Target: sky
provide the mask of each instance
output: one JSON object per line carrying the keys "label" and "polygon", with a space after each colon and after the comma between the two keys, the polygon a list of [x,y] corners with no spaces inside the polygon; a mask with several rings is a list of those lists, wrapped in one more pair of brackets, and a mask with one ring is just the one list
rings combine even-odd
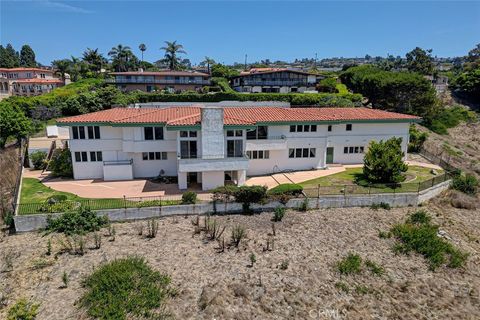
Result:
{"label": "sky", "polygon": [[105,56],[114,45],[121,44],[130,46],[136,55],[140,57],[139,44],[146,43],[145,61],[156,61],[164,56],[160,49],[166,40],[181,43],[187,52],[186,57],[196,64],[208,56],[222,63],[243,62],[246,53],[250,62],[264,59],[292,61],[296,58],[312,58],[343,57],[384,56],[390,54],[403,56],[417,46],[427,49],[433,49],[433,55],[444,57],[464,55],[480,41],[480,1],[340,1],[220,1],[140,1],[112,0],[108,1],[0,0],[0,43],[5,46],[9,42],[19,51],[23,44],[29,44],[33,48],[40,63],[47,65],[53,60],[80,56],[86,48],[98,48]]}

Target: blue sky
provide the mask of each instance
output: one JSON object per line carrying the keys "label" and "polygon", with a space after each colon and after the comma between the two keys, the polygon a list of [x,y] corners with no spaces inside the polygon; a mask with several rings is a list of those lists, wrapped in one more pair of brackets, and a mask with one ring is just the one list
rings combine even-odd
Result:
{"label": "blue sky", "polygon": [[156,61],[164,55],[160,48],[165,40],[176,40],[184,46],[192,62],[197,63],[207,55],[223,63],[242,62],[246,53],[251,61],[269,58],[273,60],[292,60],[296,58],[313,57],[317,53],[319,58],[339,56],[348,57],[370,55],[402,55],[417,46],[434,49],[433,55],[450,56],[464,55],[480,41],[480,1],[461,2],[457,1],[352,1],[127,1],[108,1],[0,0],[0,42],[4,45],[10,42],[19,50],[22,44],[27,43],[31,45],[41,63],[48,64],[53,60],[80,55],[87,47],[98,48],[106,55],[110,48],[120,43],[131,47],[139,57],[138,44],[146,43],[145,61]]}

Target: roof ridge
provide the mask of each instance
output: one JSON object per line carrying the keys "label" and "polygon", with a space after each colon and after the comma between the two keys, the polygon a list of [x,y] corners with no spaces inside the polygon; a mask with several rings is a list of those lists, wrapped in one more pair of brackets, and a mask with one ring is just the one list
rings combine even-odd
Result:
{"label": "roof ridge", "polygon": [[243,118],[236,117],[227,115],[224,115],[224,118],[227,118],[236,120],[246,122],[253,124],[257,123],[255,121],[251,121],[247,119]]}
{"label": "roof ridge", "polygon": [[[110,122],[113,122],[122,121],[128,119],[132,119],[132,121],[135,117],[142,116],[153,113],[157,111],[159,111],[155,109],[151,109],[153,110],[144,113],[133,115],[127,115],[119,118],[115,118],[115,119]],[[143,111],[142,109],[126,108],[125,109],[141,110]],[[109,110],[118,109],[122,109],[120,108],[113,108]]]}
{"label": "roof ridge", "polygon": [[192,115],[189,115],[173,119],[167,121],[166,123],[168,124],[180,121],[187,119],[192,118],[199,116],[200,116],[200,112],[198,113],[196,113]]}

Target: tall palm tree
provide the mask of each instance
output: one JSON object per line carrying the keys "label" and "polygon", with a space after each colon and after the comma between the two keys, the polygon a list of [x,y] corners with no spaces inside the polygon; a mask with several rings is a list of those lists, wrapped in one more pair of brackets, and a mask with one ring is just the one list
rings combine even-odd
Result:
{"label": "tall palm tree", "polygon": [[171,42],[167,41],[165,41],[166,46],[160,49],[165,51],[165,59],[168,63],[170,69],[173,70],[177,70],[179,66],[179,63],[177,55],[180,54],[186,54],[186,50],[183,50],[183,45],[179,44],[178,45],[176,41]]}
{"label": "tall palm tree", "polygon": [[130,47],[119,44],[115,47],[112,48],[108,53],[112,60],[112,65],[114,66],[115,70],[120,72],[123,71],[128,71],[128,61],[133,55],[133,54]]}
{"label": "tall palm tree", "polygon": [[87,50],[83,52],[82,60],[90,65],[92,71],[99,72],[105,59],[102,54],[98,52],[98,48],[94,49],[87,48]]}
{"label": "tall palm tree", "polygon": [[216,63],[214,59],[211,58],[206,56],[202,62],[201,63],[202,65],[206,65],[207,67],[207,71],[210,75],[210,66]]}
{"label": "tall palm tree", "polygon": [[56,60],[52,61],[52,65],[58,75],[60,75],[61,78],[64,82],[66,77],[65,75],[69,72],[71,65],[72,62],[68,59],[63,59],[61,60]]}
{"label": "tall palm tree", "polygon": [[139,45],[139,48],[141,52],[142,58],[142,64],[144,60],[144,52],[145,52],[147,48],[145,44],[143,44],[143,43]]}

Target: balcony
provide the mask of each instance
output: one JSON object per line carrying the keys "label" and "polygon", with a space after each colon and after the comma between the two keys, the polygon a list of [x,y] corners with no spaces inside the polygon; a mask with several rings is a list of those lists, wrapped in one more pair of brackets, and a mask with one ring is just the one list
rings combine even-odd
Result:
{"label": "balcony", "polygon": [[154,150],[160,150],[166,152],[177,152],[177,141],[174,139],[167,139],[163,140],[122,140],[122,152],[132,152],[136,153],[141,152],[148,152]]}
{"label": "balcony", "polygon": [[287,149],[287,146],[286,137],[282,135],[283,136],[270,136],[265,139],[247,139],[246,142],[246,151],[259,150],[282,150]]}
{"label": "balcony", "polygon": [[309,82],[306,80],[254,80],[250,80],[244,79],[242,84],[242,82],[241,81],[240,85],[247,86],[295,86],[299,87],[304,86],[315,86],[315,83]]}
{"label": "balcony", "polygon": [[106,83],[125,84],[146,84],[177,85],[210,85],[210,80],[204,80],[206,79],[199,80],[179,79],[175,80],[175,79],[170,80],[164,79],[106,79]]}
{"label": "balcony", "polygon": [[248,158],[244,155],[237,157],[228,157],[224,155],[213,156],[211,155],[206,156],[197,158],[185,158],[178,155],[178,172],[193,172],[216,171],[246,170],[248,167]]}
{"label": "balcony", "polygon": [[69,139],[70,147],[71,151],[96,151],[100,150],[105,151],[113,151],[122,150],[122,139]]}

